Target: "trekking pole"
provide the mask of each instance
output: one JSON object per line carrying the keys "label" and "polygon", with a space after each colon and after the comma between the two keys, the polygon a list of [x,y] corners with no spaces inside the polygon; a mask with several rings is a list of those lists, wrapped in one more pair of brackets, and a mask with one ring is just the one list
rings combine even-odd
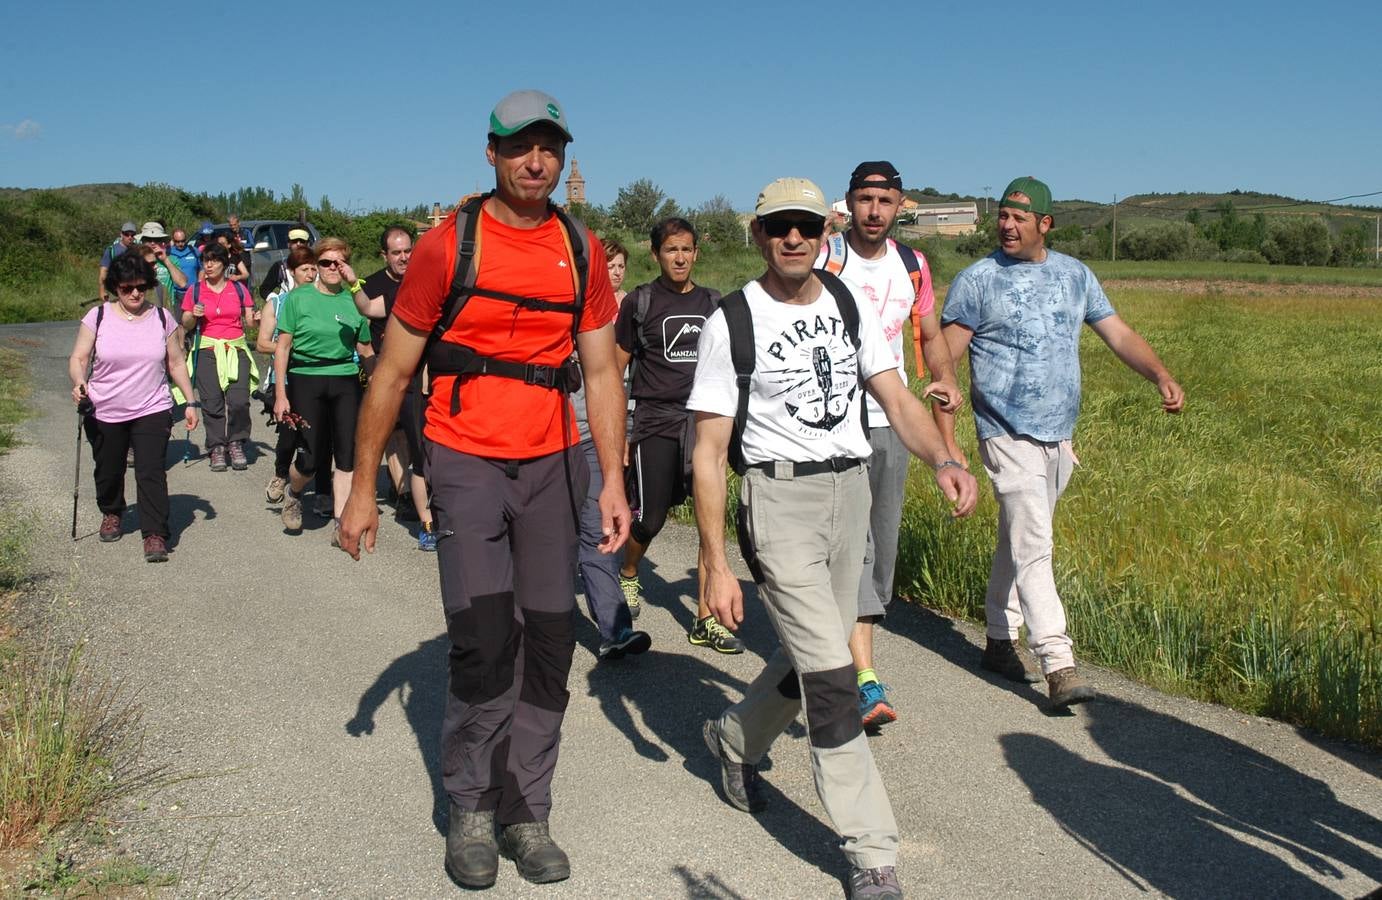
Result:
{"label": "trekking pole", "polygon": [[73,501],[71,536],[72,540],[76,541],[78,513],[82,427],[85,416],[84,407],[89,402],[83,390],[83,398],[77,407],[77,421],[76,454],[74,469],[74,478]]}
{"label": "trekking pole", "polygon": [[[190,385],[193,391],[193,395],[186,398],[188,403],[194,402],[196,387],[195,381],[197,361],[199,354],[200,332],[200,318],[194,330],[192,354],[192,362],[190,368]],[[190,462],[192,445],[190,428],[185,432],[185,450],[182,462],[185,468]]]}

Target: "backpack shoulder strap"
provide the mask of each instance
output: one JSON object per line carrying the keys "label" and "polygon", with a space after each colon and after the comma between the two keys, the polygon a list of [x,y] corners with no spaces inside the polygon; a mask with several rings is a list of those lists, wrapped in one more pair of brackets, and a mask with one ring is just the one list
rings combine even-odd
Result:
{"label": "backpack shoulder strap", "polygon": [[817,270],[815,274],[825,287],[833,296],[839,309],[847,335],[856,352],[860,346],[859,329],[860,321],[857,303],[851,291],[838,276],[826,270]]}
{"label": "backpack shoulder strap", "polygon": [[573,348],[579,329],[589,282],[589,262],[590,254],[589,231],[583,222],[570,216],[562,207],[552,204],[550,208],[557,218],[565,233],[572,260],[575,294],[574,302],[575,308],[572,318],[572,332]]}
{"label": "backpack shoulder strap", "polygon": [[[827,271],[821,270],[815,274],[834,298],[842,319],[847,336],[857,355],[861,345],[859,333],[860,323],[860,315],[857,303],[851,291],[839,277]],[[866,438],[869,434],[868,407],[865,399],[864,380],[860,370],[859,383],[861,389],[860,406],[860,422]]]}
{"label": "backpack shoulder strap", "polygon": [[456,259],[451,286],[443,302],[441,315],[429,338],[429,343],[439,340],[453,324],[468,300],[476,278],[476,258],[478,254],[478,225],[481,207],[489,193],[472,198],[459,207],[456,214]]}
{"label": "backpack shoulder strap", "polygon": [[747,421],[750,387],[755,364],[755,351],[752,319],[744,292],[739,290],[722,298],[720,302],[730,339],[731,360],[735,371],[738,398],[728,454],[730,465],[735,472],[741,476],[748,470],[743,456],[742,437]]}
{"label": "backpack shoulder strap", "polygon": [[911,312],[911,320],[915,366],[919,377],[925,373],[925,365],[922,351],[923,339],[921,327],[921,320],[916,303],[920,300],[923,284],[922,265],[915,250],[908,245],[890,240],[906,268],[913,287],[914,301]]}
{"label": "backpack shoulder strap", "polygon": [[821,269],[837,276],[842,271],[847,260],[848,252],[848,245],[844,233],[834,232],[826,239],[827,257]]}
{"label": "backpack shoulder strap", "polygon": [[643,328],[647,322],[651,303],[652,283],[645,283],[635,288],[633,323],[633,336],[634,342],[633,355],[636,359],[645,356],[647,344],[643,335]]}

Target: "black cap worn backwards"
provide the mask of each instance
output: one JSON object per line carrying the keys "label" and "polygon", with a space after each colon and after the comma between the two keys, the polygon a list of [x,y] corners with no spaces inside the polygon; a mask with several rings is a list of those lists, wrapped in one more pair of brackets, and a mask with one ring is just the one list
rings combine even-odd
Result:
{"label": "black cap worn backwards", "polygon": [[[878,186],[903,189],[901,175],[889,161],[867,161],[859,164],[851,174],[848,191],[852,191],[862,187],[874,187]],[[886,180],[881,183],[877,180],[880,176]]]}

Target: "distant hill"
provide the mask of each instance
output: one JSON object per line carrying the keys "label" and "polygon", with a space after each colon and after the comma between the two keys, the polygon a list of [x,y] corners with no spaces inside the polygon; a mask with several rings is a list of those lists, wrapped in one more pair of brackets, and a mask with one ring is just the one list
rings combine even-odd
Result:
{"label": "distant hill", "polygon": [[[1336,205],[1300,200],[1286,196],[1244,191],[1233,191],[1226,193],[1187,192],[1168,194],[1140,194],[1118,199],[1118,218],[1120,227],[1182,221],[1195,209],[1205,221],[1215,218],[1224,203],[1232,203],[1238,215],[1244,217],[1260,213],[1266,216],[1321,216],[1334,232],[1347,225],[1374,221],[1382,210],[1378,207]],[[1076,199],[1054,201],[1056,225],[1074,224],[1089,228],[1107,225],[1113,218],[1113,204]]]}

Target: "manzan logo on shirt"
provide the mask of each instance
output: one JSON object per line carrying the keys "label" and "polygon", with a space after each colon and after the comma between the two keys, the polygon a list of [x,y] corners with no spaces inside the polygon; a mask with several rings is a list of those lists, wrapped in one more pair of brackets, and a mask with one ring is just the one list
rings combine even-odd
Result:
{"label": "manzan logo on shirt", "polygon": [[705,322],[705,317],[700,315],[672,315],[664,318],[662,324],[664,359],[670,362],[695,364],[697,360],[697,347],[701,332]]}
{"label": "manzan logo on shirt", "polygon": [[781,367],[765,369],[763,375],[774,399],[781,397],[786,411],[803,437],[814,438],[835,432],[849,416],[859,389],[857,356],[847,337],[842,320],[836,316],[818,316],[796,319],[772,339],[767,348],[767,356],[782,363]]}

